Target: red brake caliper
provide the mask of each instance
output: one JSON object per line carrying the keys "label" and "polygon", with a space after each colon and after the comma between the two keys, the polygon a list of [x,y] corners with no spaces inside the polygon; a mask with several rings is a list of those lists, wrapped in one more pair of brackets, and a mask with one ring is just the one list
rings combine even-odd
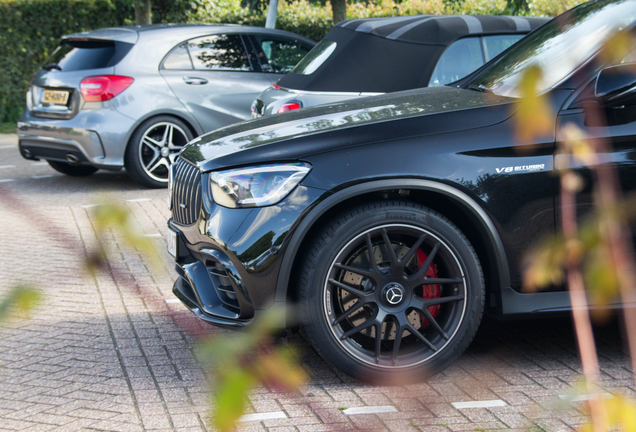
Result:
{"label": "red brake caliper", "polygon": [[[439,298],[441,296],[442,292],[439,284],[435,285],[423,285],[420,293],[415,293],[420,295],[425,299]],[[428,278],[436,278],[438,274],[437,268],[432,262],[424,275]],[[427,258],[427,255],[423,251],[418,249],[417,252],[417,260],[418,270],[423,265]],[[435,318],[441,307],[441,305],[434,305],[427,308],[432,317]],[[422,328],[427,328],[429,324],[428,320],[422,316]]]}

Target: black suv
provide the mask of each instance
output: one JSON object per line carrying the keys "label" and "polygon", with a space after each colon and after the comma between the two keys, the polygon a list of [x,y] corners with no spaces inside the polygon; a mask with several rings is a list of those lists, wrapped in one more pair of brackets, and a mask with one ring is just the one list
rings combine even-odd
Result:
{"label": "black suv", "polygon": [[[318,107],[250,121],[202,136],[185,147],[171,173],[171,248],[180,274],[173,291],[200,318],[224,326],[246,326],[259,312],[278,304],[294,304],[302,327],[317,351],[347,373],[372,380],[403,371],[421,376],[439,371],[465,350],[477,331],[484,311],[505,318],[569,310],[568,293],[558,286],[546,293],[521,293],[520,256],[533,241],[556,231],[555,219],[559,212],[554,167],[561,126],[572,122],[592,136],[604,134],[614,143],[614,152],[606,157],[615,163],[626,189],[635,189],[636,79],[631,64],[601,64],[599,50],[614,31],[632,31],[636,22],[636,2],[623,0],[588,2],[544,25],[497,58],[459,88],[439,87],[413,90]],[[551,133],[527,142],[515,141],[516,102],[520,95],[519,80],[526,66],[538,63],[544,71],[539,87],[553,106],[555,128]],[[596,128],[588,122],[580,100],[592,100],[612,115],[605,129]]]}

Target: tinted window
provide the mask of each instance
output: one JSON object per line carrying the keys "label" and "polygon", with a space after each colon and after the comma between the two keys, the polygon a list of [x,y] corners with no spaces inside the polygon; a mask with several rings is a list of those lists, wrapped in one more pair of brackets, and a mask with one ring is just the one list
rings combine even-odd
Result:
{"label": "tinted window", "polygon": [[316,71],[331,55],[335,50],[337,46],[336,42],[323,39],[299,62],[292,72],[302,75],[309,75]]}
{"label": "tinted window", "polygon": [[191,40],[187,42],[187,48],[189,52],[195,69],[202,70],[219,70],[250,71],[251,67],[240,35],[213,35]]}
{"label": "tinted window", "polygon": [[475,86],[483,86],[499,95],[517,97],[521,96],[519,81],[528,66],[534,64],[540,66],[543,72],[542,78],[539,82],[537,90],[543,92],[556,85],[563,80],[599,50],[608,37],[618,30],[636,24],[636,3],[629,1],[604,2],[585,3],[561,15],[559,19],[550,21],[525,38],[471,83]]}
{"label": "tinted window", "polygon": [[44,67],[51,65],[56,65],[63,71],[73,71],[95,69],[103,68],[112,66],[118,63],[129,51],[133,45],[128,43],[109,41],[79,41],[65,40],[53,53],[46,62]]}
{"label": "tinted window", "polygon": [[440,58],[432,75],[429,86],[438,86],[448,84],[464,77],[484,64],[484,57],[482,51],[481,42],[480,38],[464,38],[455,42],[447,48]]}
{"label": "tinted window", "polygon": [[254,35],[274,73],[286,73],[292,70],[301,59],[310,51],[312,47],[298,41],[282,38]]}
{"label": "tinted window", "polygon": [[496,56],[511,46],[524,36],[522,35],[500,35],[496,36],[487,36],[483,37],[485,54],[486,61],[488,61]]}
{"label": "tinted window", "polygon": [[163,68],[166,69],[189,70],[193,69],[192,63],[185,44],[181,44],[170,52],[163,62]]}

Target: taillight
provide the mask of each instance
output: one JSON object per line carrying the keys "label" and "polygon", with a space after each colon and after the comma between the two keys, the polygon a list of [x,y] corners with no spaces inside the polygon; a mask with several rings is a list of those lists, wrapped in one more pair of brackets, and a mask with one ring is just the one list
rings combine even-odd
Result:
{"label": "taillight", "polygon": [[302,104],[295,102],[291,102],[283,105],[278,109],[277,113],[281,113],[285,112],[302,108]]}
{"label": "taillight", "polygon": [[80,84],[80,89],[83,97],[86,102],[98,102],[110,100],[121,93],[133,83],[134,79],[130,77],[114,75],[103,75],[99,76],[92,76],[83,79]]}
{"label": "taillight", "polygon": [[280,86],[276,84],[272,84],[272,88],[276,90],[280,90]]}

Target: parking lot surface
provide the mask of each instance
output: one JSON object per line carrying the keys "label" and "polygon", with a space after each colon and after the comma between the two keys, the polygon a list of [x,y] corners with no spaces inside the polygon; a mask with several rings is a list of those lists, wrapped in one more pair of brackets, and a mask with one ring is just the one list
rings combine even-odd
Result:
{"label": "parking lot surface", "polygon": [[[19,156],[16,135],[0,135],[0,297],[19,284],[33,286],[44,292],[44,301],[25,319],[13,320],[0,329],[0,430],[28,430],[189,431],[212,430],[209,420],[211,401],[204,373],[192,354],[198,338],[212,331],[224,338],[232,335],[197,321],[170,292],[176,274],[165,248],[168,212],[165,190],[148,190],[134,184],[125,174],[99,171],[90,177],[74,178],[57,173],[44,162],[26,161]],[[298,346],[311,381],[297,394],[280,393],[268,388],[256,388],[249,397],[248,413],[238,427],[245,431],[338,431],[342,430],[441,431],[509,430],[540,431],[572,431],[584,422],[585,402],[566,403],[582,373],[571,324],[568,318],[503,322],[486,319],[468,351],[445,371],[423,383],[393,387],[372,387],[343,375],[318,357],[300,335],[291,336],[288,342]],[[96,228],[92,214],[95,205],[112,201],[125,205],[162,253],[162,265],[151,267],[113,231],[106,236],[110,270],[124,277],[117,278],[105,272],[87,272],[81,254],[96,247]],[[602,373],[601,384],[608,393],[635,396],[628,356],[622,344],[620,326],[612,321],[595,329]]]}

